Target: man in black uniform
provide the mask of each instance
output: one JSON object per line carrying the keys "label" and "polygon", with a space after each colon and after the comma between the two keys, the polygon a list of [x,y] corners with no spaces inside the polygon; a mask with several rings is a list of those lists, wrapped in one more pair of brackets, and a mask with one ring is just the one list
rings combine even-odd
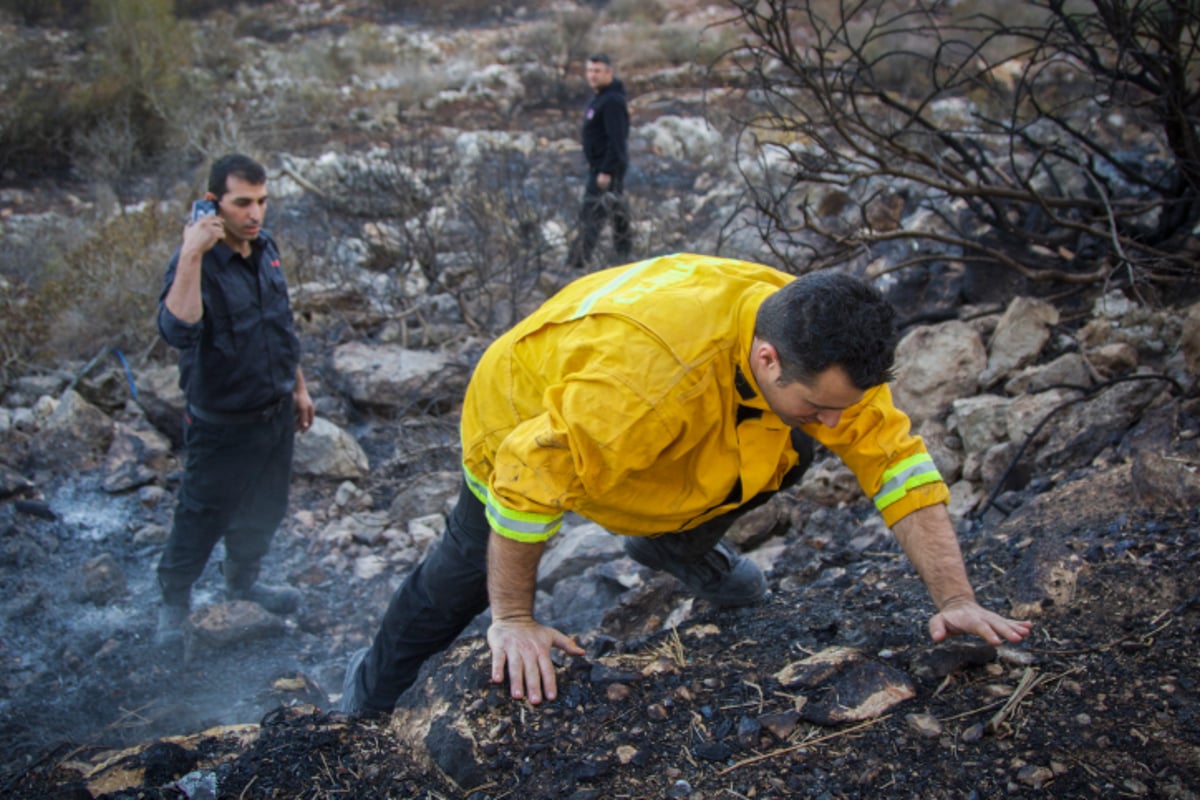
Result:
{"label": "man in black uniform", "polygon": [[629,117],[624,84],[616,77],[609,56],[595,53],[586,61],[586,78],[595,93],[586,109],[582,130],[583,150],[589,169],[580,216],[580,232],[570,248],[569,263],[575,269],[586,269],[606,219],[611,216],[614,234],[614,246],[619,263],[629,262],[631,256],[632,242],[629,207],[623,195],[623,183],[628,165],[627,143],[629,128]]}
{"label": "man in black uniform", "polygon": [[266,169],[247,156],[235,154],[220,158],[210,169],[206,198],[215,204],[216,213],[194,219],[184,229],[183,242],[168,266],[158,312],[159,331],[167,343],[179,350],[180,384],[188,401],[185,416],[185,469],[171,532],[157,569],[163,600],[158,619],[157,640],[162,645],[179,644],[190,607],[191,587],[203,571],[215,543],[224,537],[226,554],[223,570],[228,597],[256,602],[273,613],[291,613],[301,598],[296,588],[257,583],[260,563],[287,508],[294,431],[309,429],[315,414],[299,364],[300,353],[277,244],[261,227],[267,206]]}

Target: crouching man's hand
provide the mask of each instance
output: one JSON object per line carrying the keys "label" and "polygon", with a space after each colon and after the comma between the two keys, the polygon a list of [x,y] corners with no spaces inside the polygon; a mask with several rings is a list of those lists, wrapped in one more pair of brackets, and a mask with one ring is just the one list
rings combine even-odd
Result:
{"label": "crouching man's hand", "polygon": [[964,600],[947,604],[940,612],[932,617],[929,622],[929,632],[935,642],[941,642],[949,636],[973,634],[982,638],[995,647],[1005,641],[1017,643],[1023,640],[1031,631],[1031,622],[1012,620],[984,608],[972,600]]}
{"label": "crouching man's hand", "polygon": [[995,647],[1005,641],[1017,644],[1030,633],[1031,622],[1008,619],[979,605],[972,589],[955,533],[945,506],[938,504],[917,509],[894,523],[892,529],[909,559],[917,569],[939,611],[929,621],[929,633],[935,642],[941,642],[949,636],[969,634],[977,635]]}
{"label": "crouching man's hand", "polygon": [[491,681],[502,684],[507,667],[512,697],[516,699],[527,698],[531,704],[539,704],[543,699],[554,700],[557,695],[555,668],[550,656],[551,647],[573,655],[581,655],[585,652],[573,639],[555,629],[542,625],[530,617],[495,620],[488,630],[487,638],[492,654]]}

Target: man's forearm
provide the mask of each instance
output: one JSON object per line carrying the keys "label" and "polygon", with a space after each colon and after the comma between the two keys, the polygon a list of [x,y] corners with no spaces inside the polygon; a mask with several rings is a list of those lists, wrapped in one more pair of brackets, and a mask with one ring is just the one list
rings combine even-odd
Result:
{"label": "man's forearm", "polygon": [[201,265],[203,254],[191,254],[181,251],[172,283],[164,299],[164,305],[170,313],[183,323],[193,324],[200,320],[203,313],[203,305],[201,289]]}
{"label": "man's forearm", "polygon": [[958,541],[945,506],[938,504],[916,510],[895,523],[892,530],[907,556],[918,572],[938,609],[944,609],[947,604],[963,600],[974,602],[974,592],[969,581]]}
{"label": "man's forearm", "polygon": [[544,542],[532,543],[522,543],[504,537],[492,531],[489,538],[487,583],[492,615],[495,620],[519,620],[532,619],[538,565],[545,547]]}

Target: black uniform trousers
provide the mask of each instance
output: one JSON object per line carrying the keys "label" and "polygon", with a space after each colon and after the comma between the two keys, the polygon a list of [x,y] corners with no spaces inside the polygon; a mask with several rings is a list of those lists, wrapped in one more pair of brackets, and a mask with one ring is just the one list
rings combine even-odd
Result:
{"label": "black uniform trousers", "polygon": [[274,533],[286,513],[294,442],[294,401],[289,393],[270,412],[248,421],[214,422],[201,419],[189,410],[184,419],[185,472],[176,505],[173,526],[156,571],[166,604],[187,605],[192,585],[200,576],[216,543],[224,537],[227,558],[245,572],[255,573],[262,558],[267,554]]}
{"label": "black uniform trousers", "polygon": [[612,175],[608,190],[601,190],[596,182],[598,173],[595,169],[591,169],[588,176],[579,218],[580,232],[572,245],[569,259],[571,268],[582,269],[587,267],[607,220],[612,219],[614,247],[618,264],[630,261],[632,250],[631,214],[629,206],[623,194],[624,175]]}

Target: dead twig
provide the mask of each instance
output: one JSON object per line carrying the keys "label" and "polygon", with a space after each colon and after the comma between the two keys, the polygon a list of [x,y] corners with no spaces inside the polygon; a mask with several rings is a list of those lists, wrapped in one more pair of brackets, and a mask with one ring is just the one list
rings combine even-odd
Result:
{"label": "dead twig", "polygon": [[1002,700],[998,700],[986,704],[980,707],[947,717],[939,718],[939,722],[948,722],[953,721],[988,711],[1003,705],[1006,701]]}
{"label": "dead twig", "polygon": [[1042,675],[1040,680],[1036,669],[1029,667],[1025,671],[1019,684],[998,712],[989,719],[984,728],[991,733],[995,733],[1007,718],[1011,716],[1024,698],[1046,678]]}
{"label": "dead twig", "polygon": [[804,749],[824,742],[833,740],[874,726],[888,719],[893,715],[889,714],[851,727],[840,731],[767,753],[738,762],[718,772],[718,777],[745,766],[782,755]]}
{"label": "dead twig", "polygon": [[335,785],[335,780],[324,753],[322,752],[317,753],[320,757],[323,769],[330,786]]}
{"label": "dead twig", "polygon": [[[1005,700],[999,700],[987,703],[982,706],[947,717],[939,717],[939,722],[945,723],[982,713],[989,711],[998,707],[1008,705],[1011,701],[1011,695],[1010,698]],[[1039,681],[1037,685],[1053,680],[1058,680],[1082,670],[1082,667],[1076,667],[1064,672],[1053,675],[1045,676]]]}
{"label": "dead twig", "polygon": [[1019,684],[1001,708],[985,725],[985,730],[991,733],[995,733],[1005,721],[1012,715],[1023,700],[1038,687],[1048,682],[1062,679],[1072,674],[1082,671],[1084,667],[1076,667],[1058,674],[1048,675],[1039,675],[1035,668],[1027,667]]}
{"label": "dead twig", "polygon": [[751,701],[721,706],[721,711],[740,708],[758,707],[758,714],[761,715],[764,707],[764,696],[761,686],[749,680],[744,680],[743,684],[755,690],[759,696],[757,702]]}
{"label": "dead twig", "polygon": [[[153,703],[147,703],[135,709],[127,709],[122,706],[117,707],[122,715],[104,727],[109,730],[135,726],[139,724],[147,724],[152,721],[145,716],[143,716],[140,712],[150,707]],[[131,720],[135,721],[132,723],[128,722]]]}
{"label": "dead twig", "polygon": [[[1078,655],[1096,652],[1104,652],[1132,639],[1150,640],[1157,634],[1172,624],[1176,620],[1172,619],[1146,633],[1131,633],[1100,645],[1086,648],[1059,650],[1032,648],[1027,648],[1029,652],[1045,655],[1063,656]],[[1155,621],[1161,618],[1161,614]]]}

